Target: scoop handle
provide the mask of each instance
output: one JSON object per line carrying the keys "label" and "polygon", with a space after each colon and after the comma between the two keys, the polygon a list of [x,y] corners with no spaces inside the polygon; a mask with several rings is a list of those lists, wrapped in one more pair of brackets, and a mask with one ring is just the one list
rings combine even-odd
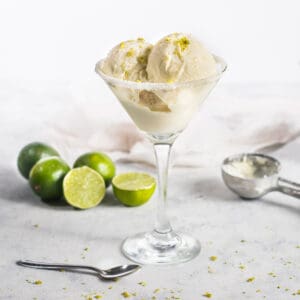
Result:
{"label": "scoop handle", "polygon": [[300,198],[300,184],[280,177],[278,179],[277,186],[278,190],[283,193],[297,198]]}

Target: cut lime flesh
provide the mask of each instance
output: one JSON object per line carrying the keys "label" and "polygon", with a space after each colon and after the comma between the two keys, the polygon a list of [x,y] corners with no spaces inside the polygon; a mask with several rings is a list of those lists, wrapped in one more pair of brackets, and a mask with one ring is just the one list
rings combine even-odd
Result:
{"label": "cut lime flesh", "polygon": [[101,175],[89,167],[84,166],[78,168],[72,169],[65,177],[63,183],[63,188],[64,196],[66,200],[71,206],[82,209],[87,209],[96,206],[101,202],[105,195],[105,184],[104,180]]}

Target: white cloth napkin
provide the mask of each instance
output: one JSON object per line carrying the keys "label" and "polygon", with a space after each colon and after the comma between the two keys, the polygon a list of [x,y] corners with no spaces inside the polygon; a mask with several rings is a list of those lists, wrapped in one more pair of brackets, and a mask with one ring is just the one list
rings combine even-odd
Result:
{"label": "white cloth napkin", "polygon": [[[191,122],[187,129],[180,135],[173,147],[172,164],[176,166],[195,167],[218,164],[227,156],[234,153],[260,151],[271,146],[285,144],[300,135],[300,94],[297,88],[295,93],[283,87],[279,88],[275,86],[261,86],[254,90],[249,86],[234,88],[220,85],[206,101],[199,112]],[[52,141],[67,152],[78,153],[96,150],[108,152],[114,160],[137,162],[154,165],[153,149],[141,132],[137,129],[113,95],[99,79],[80,86],[72,87],[69,101],[64,104],[66,108],[60,117],[48,124],[49,134]]]}

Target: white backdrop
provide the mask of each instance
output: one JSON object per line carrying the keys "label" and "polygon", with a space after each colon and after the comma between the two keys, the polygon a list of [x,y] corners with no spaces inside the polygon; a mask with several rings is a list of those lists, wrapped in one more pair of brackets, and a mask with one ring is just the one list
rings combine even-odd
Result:
{"label": "white backdrop", "polygon": [[296,0],[210,0],[204,1],[180,0],[153,0],[149,1],[135,0],[120,1],[112,0],[103,1],[99,0],[53,0],[49,1],[35,0],[0,0],[0,79],[58,80],[63,81],[81,80],[95,76],[93,70],[95,62],[106,54],[111,47],[121,40],[142,36],[153,42],[165,34],[176,31],[191,32],[201,40],[214,52],[224,57],[229,65],[229,71],[223,80],[227,82],[286,82],[291,83],[300,82],[300,1]]}

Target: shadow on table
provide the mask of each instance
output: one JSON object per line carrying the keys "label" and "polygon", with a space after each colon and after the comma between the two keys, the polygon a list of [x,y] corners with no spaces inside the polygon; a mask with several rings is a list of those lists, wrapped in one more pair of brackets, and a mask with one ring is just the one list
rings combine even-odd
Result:
{"label": "shadow on table", "polygon": [[226,201],[235,202],[240,201],[240,198],[229,190],[222,181],[218,178],[205,178],[193,183],[192,182],[192,186],[187,187],[194,191],[201,193],[204,197],[210,201],[219,201],[223,202]]}
{"label": "shadow on table", "polygon": [[111,187],[109,187],[107,191],[105,196],[100,205],[103,206],[124,206],[123,204],[118,201],[114,195]]}
{"label": "shadow on table", "polygon": [[38,205],[43,206],[43,202],[39,201],[38,197],[33,194],[27,181],[20,176],[17,171],[13,169],[8,167],[0,168],[0,196],[2,200],[6,200],[12,202],[18,202],[16,203],[24,202],[30,205]]}
{"label": "shadow on table", "polygon": [[[50,201],[42,200],[37,196],[33,192],[30,187],[27,181],[18,174],[17,170],[8,167],[4,167],[0,169],[0,196],[1,200],[19,203],[23,202],[29,205],[52,208],[56,209],[69,210],[74,210],[64,200],[58,201]],[[110,187],[101,203],[102,206],[120,206],[122,205],[114,196],[111,189]]]}
{"label": "shadow on table", "polygon": [[243,202],[253,202],[262,201],[264,206],[272,206],[281,208],[295,214],[300,214],[300,206],[296,208],[292,202],[296,200],[291,197],[290,204],[288,200],[289,197],[287,197],[286,203],[279,202],[276,199],[276,197],[272,198],[272,195],[276,195],[276,193],[271,193],[266,196],[259,199],[243,199],[236,195],[228,189],[222,181],[218,179],[214,178],[206,178],[196,183],[194,182],[191,188],[194,192],[197,190],[203,194],[206,199],[209,199],[209,201],[236,202],[237,204]]}
{"label": "shadow on table", "polygon": [[300,215],[300,206],[296,207],[292,204],[292,201],[299,201],[299,199],[294,199],[292,198],[290,199],[291,203],[290,205],[288,199],[287,199],[286,203],[277,202],[275,198],[274,201],[271,197],[272,194],[271,194],[267,196],[269,197],[262,198],[261,200],[256,200],[259,201],[263,201],[264,205],[269,206],[277,207],[283,209],[284,209],[289,212],[298,215]]}

